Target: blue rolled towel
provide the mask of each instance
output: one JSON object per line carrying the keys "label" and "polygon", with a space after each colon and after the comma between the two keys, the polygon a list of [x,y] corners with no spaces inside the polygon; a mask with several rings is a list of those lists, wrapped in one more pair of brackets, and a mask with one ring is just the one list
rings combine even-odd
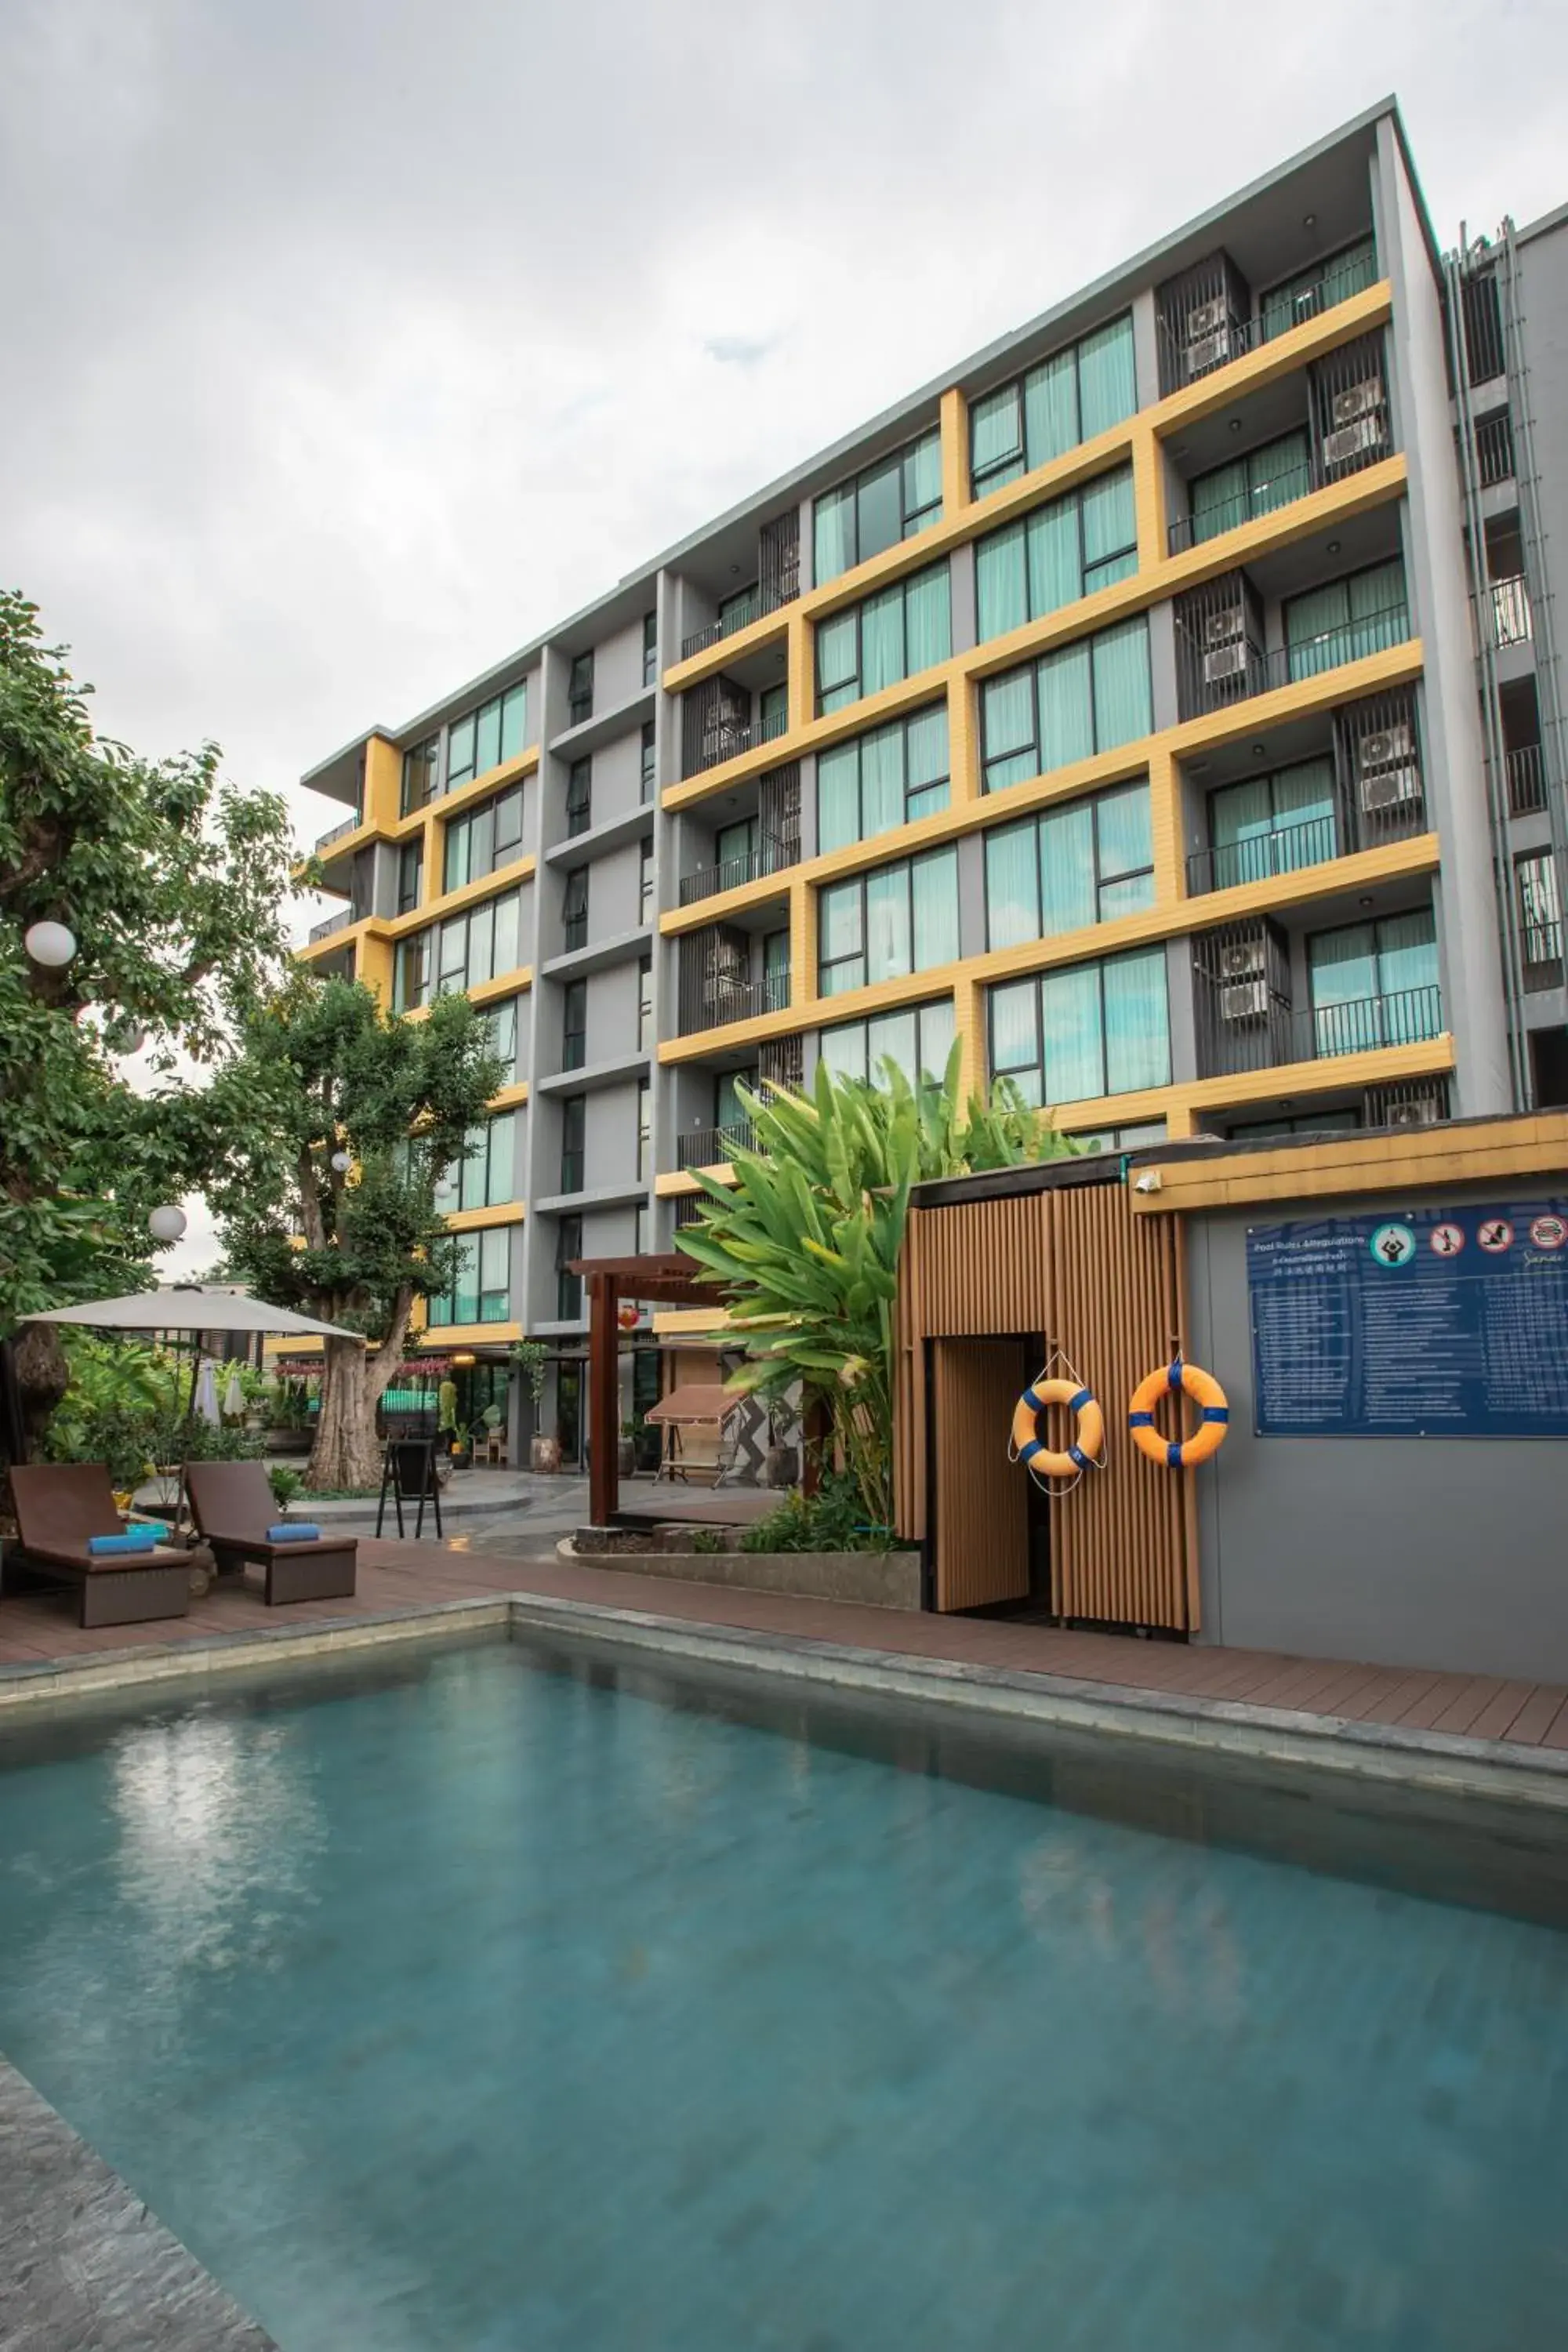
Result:
{"label": "blue rolled towel", "polygon": [[157,1536],[153,1529],[138,1528],[122,1533],[90,1537],[88,1542],[89,1555],[126,1555],[149,1553],[156,1547]]}
{"label": "blue rolled towel", "polygon": [[267,1539],[269,1543],[279,1544],[320,1540],[321,1529],[316,1524],[289,1522],[273,1526],[267,1530]]}

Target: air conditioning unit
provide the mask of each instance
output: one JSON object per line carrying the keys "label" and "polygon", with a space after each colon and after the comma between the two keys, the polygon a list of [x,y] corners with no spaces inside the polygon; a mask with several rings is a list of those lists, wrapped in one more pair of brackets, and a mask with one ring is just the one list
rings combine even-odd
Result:
{"label": "air conditioning unit", "polygon": [[1327,435],[1322,441],[1323,463],[1330,467],[1346,464],[1366,452],[1382,446],[1385,439],[1384,425],[1381,415],[1373,413]]}
{"label": "air conditioning unit", "polygon": [[1357,749],[1358,770],[1363,774],[1378,770],[1413,762],[1415,756],[1414,730],[1407,721],[1383,730],[1368,732],[1358,739]]}
{"label": "air conditioning unit", "polygon": [[1189,310],[1185,319],[1185,336],[1189,344],[1222,331],[1231,323],[1228,299],[1223,295]]}
{"label": "air conditioning unit", "polygon": [[1247,650],[1244,641],[1237,639],[1205,653],[1203,667],[1205,683],[1213,684],[1243,675],[1247,666]]}
{"label": "air conditioning unit", "polygon": [[1419,1127],[1439,1123],[1441,1117],[1440,1104],[1435,1096],[1421,1096],[1389,1104],[1384,1109],[1383,1124],[1392,1128]]}
{"label": "air conditioning unit", "polygon": [[1206,615],[1204,630],[1205,642],[1209,647],[1223,645],[1243,636],[1245,627],[1244,615],[1240,605],[1230,605]]}
{"label": "air conditioning unit", "polygon": [[1225,981],[1233,982],[1262,976],[1265,969],[1265,942],[1260,937],[1252,940],[1226,944],[1222,948],[1220,955],[1220,974]]}
{"label": "air conditioning unit", "polygon": [[1233,338],[1230,328],[1226,327],[1188,343],[1185,349],[1185,360],[1189,378],[1194,378],[1228,361],[1233,355]]}
{"label": "air conditioning unit", "polygon": [[1419,770],[1413,762],[1363,774],[1360,779],[1359,798],[1362,810],[1368,813],[1411,805],[1422,799],[1422,782]]}
{"label": "air conditioning unit", "polygon": [[1225,1023],[1237,1024],[1262,1021],[1268,1014],[1269,999],[1266,980],[1259,978],[1225,986],[1220,992],[1220,1016]]}
{"label": "air conditioning unit", "polygon": [[1346,426],[1357,419],[1376,412],[1384,403],[1384,388],[1381,380],[1373,377],[1363,381],[1334,394],[1331,403],[1331,421],[1335,427]]}

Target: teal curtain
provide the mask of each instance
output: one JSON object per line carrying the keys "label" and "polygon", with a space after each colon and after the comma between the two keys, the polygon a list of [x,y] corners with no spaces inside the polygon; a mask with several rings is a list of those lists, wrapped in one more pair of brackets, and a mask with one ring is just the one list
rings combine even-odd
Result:
{"label": "teal curtain", "polygon": [[904,505],[903,537],[910,537],[939,519],[942,501],[942,492],[940,431],[933,431],[914,445],[904,458]]}
{"label": "teal curtain", "polygon": [[919,1060],[923,1073],[939,1081],[943,1076],[955,1035],[955,1020],[953,1002],[950,997],[932,1001],[919,1008]]}
{"label": "teal curtain", "polygon": [[1102,882],[1148,871],[1152,866],[1152,824],[1150,793],[1146,781],[1100,795],[1094,805],[1098,832],[1099,870]]}
{"label": "teal curtain", "polygon": [[900,721],[862,737],[860,745],[861,838],[867,838],[904,823],[904,729]]}
{"label": "teal curtain", "polygon": [[1262,340],[1271,340],[1303,320],[1356,294],[1376,281],[1376,257],[1373,240],[1369,237],[1267,292],[1260,306]]}
{"label": "teal curtain", "polygon": [[857,554],[862,562],[901,541],[903,534],[903,470],[901,458],[897,457],[861,476],[857,486]]}
{"label": "teal curtain", "polygon": [[[756,847],[758,819],[750,816],[719,828],[715,835],[715,863],[721,867],[745,867]],[[737,872],[731,877],[731,882],[747,878],[743,872]]]}
{"label": "teal curtain", "polygon": [[830,1070],[842,1077],[864,1082],[867,1075],[867,1026],[860,1023],[847,1023],[821,1031],[819,1037],[819,1055]]}
{"label": "teal curtain", "polygon": [[[490,1120],[489,1130],[487,1206],[508,1202],[515,1197],[514,1174],[516,1115],[512,1112],[504,1112]],[[477,1160],[474,1165],[484,1165]]]}
{"label": "teal curtain", "polygon": [[864,932],[862,921],[861,887],[858,878],[826,887],[819,892],[819,980],[822,993],[829,994],[864,984]]}
{"label": "teal curtain", "polygon": [[1086,591],[1125,574],[1117,566],[1134,569],[1136,559],[1136,522],[1131,467],[1122,467],[1087,486],[1080,495]]}
{"label": "teal curtain", "polygon": [[825,714],[858,699],[857,611],[854,607],[816,625],[816,645],[819,708]]}
{"label": "teal curtain", "polygon": [[948,658],[952,651],[949,566],[945,561],[913,577],[906,585],[907,669],[900,674],[912,676]]}
{"label": "teal curtain", "polygon": [[1342,579],[1288,600],[1282,610],[1291,680],[1314,676],[1344,659],[1343,635],[1350,615],[1348,584]]}
{"label": "teal curtain", "polygon": [[912,1085],[917,1079],[917,1019],[913,1009],[875,1016],[868,1023],[866,1054],[868,1077],[874,1086],[885,1087],[888,1078],[881,1066],[888,1057]]}
{"label": "teal curtain", "polygon": [[489,967],[489,977],[518,968],[520,961],[520,929],[521,895],[514,891],[494,901],[494,930],[493,948]]}
{"label": "teal curtain", "polygon": [[1037,826],[1040,910],[1039,936],[1050,937],[1093,924],[1097,919],[1094,860],[1094,815],[1089,803],[1081,803],[1043,818]]}
{"label": "teal curtain", "polygon": [[1331,758],[1322,757],[1278,772],[1269,781],[1272,790],[1272,822],[1277,836],[1273,872],[1291,871],[1329,859],[1337,853],[1337,835],[1334,768]]}
{"label": "teal curtain", "polygon": [[1034,1083],[1031,1099],[1040,1100],[1039,1062],[1040,1053],[1037,982],[1030,979],[993,988],[988,992],[992,1076],[1009,1076],[1021,1083],[1032,1073]]}
{"label": "teal curtain", "polygon": [[1131,315],[1127,313],[1078,344],[1080,436],[1087,440],[1128,418],[1137,407],[1132,324]]}
{"label": "teal curtain", "polygon": [[1030,617],[1026,561],[1024,523],[1020,522],[982,540],[977,546],[975,563],[978,640],[983,643],[1022,625]]}
{"label": "teal curtain", "polygon": [[1025,446],[1030,470],[1074,447],[1086,435],[1079,429],[1078,353],[1071,346],[1029,373],[1024,383]]}
{"label": "teal curtain", "polygon": [[[1409,991],[1421,991],[1435,987],[1438,978],[1435,923],[1432,908],[1426,908],[1382,919],[1376,927],[1376,949],[1380,993],[1388,995]],[[1421,1036],[1436,1034],[1436,1024],[1416,1028],[1415,1034]]]}
{"label": "teal curtain", "polygon": [[500,705],[499,698],[482,707],[476,718],[475,771],[477,774],[486,773],[499,763],[500,757]]}
{"label": "teal curtain", "polygon": [[838,576],[855,562],[855,493],[853,485],[818,496],[814,504],[814,584],[820,586]]}
{"label": "teal curtain", "polygon": [[502,1227],[486,1229],[479,1236],[479,1320],[502,1322],[510,1315],[510,1228]]}
{"label": "teal curtain", "polygon": [[817,845],[821,853],[837,849],[860,838],[858,772],[859,768],[859,745],[853,740],[818,753],[816,764],[817,815]]}
{"label": "teal curtain", "polygon": [[464,886],[471,877],[472,826],[467,821],[458,821],[445,827],[443,888],[449,892]]}
{"label": "teal curtain", "polygon": [[508,690],[503,698],[500,756],[503,761],[511,760],[523,750],[527,738],[527,689],[526,681]]}
{"label": "teal curtain", "polygon": [[986,792],[995,792],[1037,774],[1039,769],[1036,735],[1034,668],[1026,668],[984,682],[981,694],[984,783]]}
{"label": "teal curtain", "polygon": [[[947,806],[950,763],[947,707],[945,701],[918,713],[908,721],[906,736],[906,786],[910,801],[910,815],[930,814],[932,809]],[[917,810],[912,804],[918,794],[923,804]]]}
{"label": "teal curtain", "polygon": [[1307,943],[1316,1055],[1322,1056],[1365,1050],[1382,1042],[1377,1003],[1377,966],[1374,925],[1361,923],[1310,937]]}
{"label": "teal curtain", "polygon": [[992,949],[1005,948],[1040,937],[1037,825],[1033,820],[997,828],[985,835],[985,858],[988,946]]}
{"label": "teal curtain", "polygon": [[1014,383],[974,403],[970,409],[972,475],[977,489],[991,490],[1025,470],[1018,387]]}
{"label": "teal curtain", "polygon": [[1029,616],[1037,619],[1079,598],[1083,587],[1080,555],[1079,502],[1076,497],[1054,501],[1029,519],[1027,529],[1027,557]]}
{"label": "teal curtain", "polygon": [[913,933],[912,964],[901,968],[928,969],[958,960],[959,951],[957,852],[952,846],[911,860],[910,869]]}
{"label": "teal curtain", "polygon": [[1193,543],[1199,544],[1234,528],[1247,519],[1248,511],[1248,478],[1246,459],[1234,460],[1194,479],[1189,489]]}
{"label": "teal curtain", "polygon": [[1040,984],[1046,1098],[1054,1105],[1098,1096],[1104,1092],[1099,965],[1090,964],[1042,974]]}
{"label": "teal curtain", "polygon": [[907,674],[905,662],[904,588],[900,583],[866,600],[859,609],[861,631],[861,697],[868,696],[903,677]]}
{"label": "teal curtain", "polygon": [[1265,514],[1309,494],[1312,487],[1309,438],[1302,429],[1281,436],[1251,453],[1246,461],[1251,514]]}
{"label": "teal curtain", "polygon": [[908,973],[911,969],[910,868],[903,863],[872,872],[865,877],[866,939],[865,979],[867,985]]}
{"label": "teal curtain", "polygon": [[1171,1077],[1165,955],[1162,948],[1110,960],[1103,965],[1106,1091],[1112,1094],[1166,1085]]}
{"label": "teal curtain", "polygon": [[1211,836],[1215,852],[1214,887],[1224,888],[1268,878],[1275,872],[1272,837],[1274,827],[1270,779],[1262,777],[1215,791],[1210,798]]}
{"label": "teal curtain", "polygon": [[1044,773],[1092,753],[1095,748],[1090,645],[1081,642],[1064,647],[1042,659],[1037,667],[1039,710],[1038,772]]}
{"label": "teal curtain", "polygon": [[1396,559],[1352,576],[1348,584],[1352,654],[1341,658],[1356,657],[1384,650],[1399,642],[1409,633],[1405,611],[1405,586],[1402,562]]}
{"label": "teal curtain", "polygon": [[1147,622],[1142,614],[1115,629],[1102,632],[1092,640],[1095,749],[1104,751],[1152,732],[1152,701]]}

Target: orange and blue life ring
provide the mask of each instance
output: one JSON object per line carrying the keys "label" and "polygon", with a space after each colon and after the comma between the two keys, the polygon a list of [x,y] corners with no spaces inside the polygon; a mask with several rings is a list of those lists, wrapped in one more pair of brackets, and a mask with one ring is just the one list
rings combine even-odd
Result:
{"label": "orange and blue life ring", "polygon": [[[1178,1356],[1168,1367],[1151,1373],[1140,1384],[1131,1401],[1128,1425],[1135,1444],[1146,1458],[1162,1467],[1194,1467],[1213,1456],[1223,1444],[1228,1429],[1229,1413],[1226,1397],[1218,1381],[1200,1368],[1187,1363]],[[1163,1391],[1170,1387],[1188,1394],[1200,1410],[1200,1425],[1191,1437],[1180,1442],[1166,1441],[1154,1425],[1153,1408]]]}
{"label": "orange and blue life ring", "polygon": [[[1073,1477],[1093,1465],[1101,1449],[1104,1436],[1103,1413],[1091,1391],[1072,1379],[1041,1377],[1022,1393],[1015,1409],[1012,1429],[1013,1454],[1038,1478]],[[1038,1433],[1045,1409],[1052,1403],[1064,1404],[1079,1417],[1073,1442],[1065,1452],[1051,1450]]]}

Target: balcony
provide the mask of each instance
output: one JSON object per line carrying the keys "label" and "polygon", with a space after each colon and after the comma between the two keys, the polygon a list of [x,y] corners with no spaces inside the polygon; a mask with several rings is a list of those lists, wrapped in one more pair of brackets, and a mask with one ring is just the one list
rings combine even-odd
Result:
{"label": "balcony", "polygon": [[708,898],[786,869],[799,859],[798,841],[794,845],[764,837],[753,850],[699,869],[680,881],[678,900],[682,908]]}
{"label": "balcony", "polygon": [[318,857],[323,856],[333,845],[359,829],[363,822],[361,815],[356,812],[321,835],[316,842],[313,854]]}
{"label": "balcony", "polygon": [[729,604],[719,620],[681,639],[681,656],[684,661],[748,627],[758,619],[793,601],[798,596],[798,583],[787,592],[778,589],[765,593],[759,584]]}
{"label": "balcony", "polygon": [[679,1034],[689,1035],[786,1009],[790,1001],[790,971],[787,962],[757,971],[768,950],[757,955],[752,935],[732,925],[714,925],[711,929],[686,934],[679,942]]}
{"label": "balcony", "polygon": [[737,1150],[755,1150],[757,1131],[750,1121],[742,1121],[683,1133],[678,1136],[678,1156],[679,1168],[685,1170],[720,1165],[730,1161]]}
{"label": "balcony", "polygon": [[351,907],[340,910],[311,927],[308,936],[308,943],[312,946],[347,929],[362,917]]}
{"label": "balcony", "polygon": [[704,651],[799,597],[799,509],[793,507],[759,530],[757,544],[758,578],[749,589],[724,602],[717,620],[682,639],[681,658],[685,660]]}
{"label": "balcony", "polygon": [[1485,418],[1477,425],[1475,434],[1476,451],[1480,482],[1484,488],[1494,488],[1514,476],[1515,465],[1510,420],[1508,411],[1504,409]]}
{"label": "balcony", "polygon": [[1563,927],[1560,919],[1526,919],[1521,926],[1521,949],[1525,991],[1532,992],[1562,985],[1563,975]]}
{"label": "balcony", "polygon": [[1526,583],[1522,573],[1493,580],[1489,583],[1494,641],[1499,649],[1530,642],[1532,635],[1531,612]]}
{"label": "balcony", "polygon": [[1371,238],[1264,296],[1254,317],[1250,292],[1227,255],[1218,253],[1157,289],[1156,322],[1161,394],[1166,396],[1367,289],[1377,282],[1377,260]]}
{"label": "balcony", "polygon": [[[1200,512],[1176,518],[1168,525],[1168,544],[1171,554],[1179,553],[1307,496],[1319,487],[1310,458],[1301,458]],[[1380,448],[1374,454],[1379,457],[1385,453]]]}
{"label": "balcony", "polygon": [[1203,593],[1211,610],[1185,614],[1179,603],[1175,626],[1180,716],[1184,721],[1327,672],[1405,643],[1411,633],[1406,604],[1394,604],[1310,637],[1266,652],[1258,647],[1246,604],[1230,602],[1228,583],[1223,581]]}
{"label": "balcony", "polygon": [[1216,989],[1199,1023],[1199,1068],[1205,1077],[1226,1076],[1339,1057],[1383,1048],[1429,1042],[1443,1034],[1440,991],[1436,982],[1378,996],[1295,1011],[1270,992],[1265,981],[1247,980]]}
{"label": "balcony", "polygon": [[1541,813],[1547,807],[1542,744],[1534,741],[1506,751],[1505,762],[1510,814],[1517,817]]}

